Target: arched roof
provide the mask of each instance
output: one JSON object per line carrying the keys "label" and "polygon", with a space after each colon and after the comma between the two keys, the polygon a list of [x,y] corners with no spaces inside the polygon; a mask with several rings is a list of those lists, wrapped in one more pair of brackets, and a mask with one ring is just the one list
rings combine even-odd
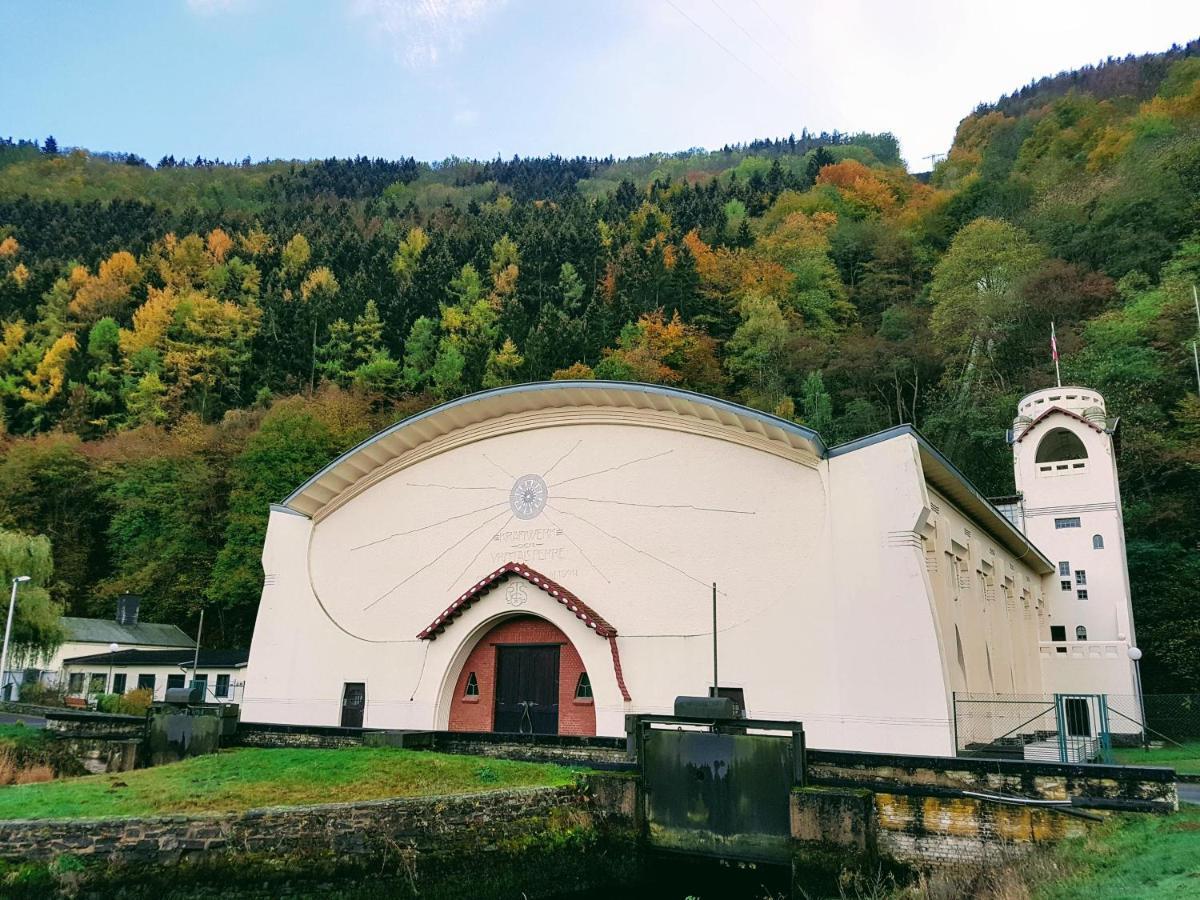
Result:
{"label": "arched roof", "polygon": [[817,431],[766,413],[706,395],[670,387],[629,382],[583,380],[542,382],[509,386],[472,394],[440,405],[396,423],[342,454],[306,481],[284,500],[283,506],[310,517],[361,480],[404,453],[451,432],[508,415],[563,408],[610,408],[641,409],[671,413],[742,432],[821,459],[827,451]]}

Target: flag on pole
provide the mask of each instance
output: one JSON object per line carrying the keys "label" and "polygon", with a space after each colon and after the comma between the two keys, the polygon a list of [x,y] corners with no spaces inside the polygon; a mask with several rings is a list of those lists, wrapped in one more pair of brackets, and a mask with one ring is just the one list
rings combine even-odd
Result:
{"label": "flag on pole", "polygon": [[1052,320],[1051,325],[1051,342],[1052,358],[1055,366],[1056,376],[1056,383],[1061,388],[1061,376],[1059,362],[1059,354],[1057,346],[1054,322]]}

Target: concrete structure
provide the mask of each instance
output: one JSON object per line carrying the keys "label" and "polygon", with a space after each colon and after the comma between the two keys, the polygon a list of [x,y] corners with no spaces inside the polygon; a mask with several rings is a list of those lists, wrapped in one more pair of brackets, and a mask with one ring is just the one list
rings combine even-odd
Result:
{"label": "concrete structure", "polygon": [[[1043,694],[1054,690],[1042,652],[1057,606],[1059,549],[1049,558],[1037,549],[1033,522],[1069,500],[1042,493],[1054,477],[1029,483],[1022,456],[1051,418],[1015,445],[1027,516],[1015,525],[915,430],[905,425],[830,450],[810,428],[716,399],[661,386],[585,381],[521,385],[462,398],[402,421],[341,456],[272,509],[263,556],[265,579],[243,708],[244,721],[418,729],[479,728],[587,733],[621,735],[626,712],[669,713],[675,695],[705,693],[713,683],[711,584],[718,584],[719,685],[756,718],[803,719],[812,746],[932,754],[953,754],[952,693]],[[1128,641],[1132,628],[1101,615],[1086,620],[1090,637]],[[1091,431],[1096,459],[1111,467],[1111,437],[1064,413],[1053,416]],[[1094,528],[1114,551],[1121,546],[1119,512]],[[1065,556],[1095,584],[1105,573]]]}
{"label": "concrete structure", "polygon": [[164,700],[167,688],[188,686],[194,680],[199,681],[206,687],[206,702],[239,702],[245,685],[248,650],[201,650],[195,676],[193,677],[194,649],[164,650],[145,650],[135,649],[87,655],[64,660],[62,674],[68,696],[91,698],[104,693],[120,693],[149,687],[155,700]]}
{"label": "concrete structure", "polygon": [[1019,526],[1056,565],[1056,573],[1046,586],[1047,620],[1040,647],[1046,690],[1056,692],[1093,692],[1129,697],[1137,694],[1135,675],[1128,653],[1135,641],[1115,443],[1119,419],[1108,417],[1104,399],[1092,389],[1068,386],[1035,391],[1021,400],[1011,434],[1017,492],[1016,515]]}

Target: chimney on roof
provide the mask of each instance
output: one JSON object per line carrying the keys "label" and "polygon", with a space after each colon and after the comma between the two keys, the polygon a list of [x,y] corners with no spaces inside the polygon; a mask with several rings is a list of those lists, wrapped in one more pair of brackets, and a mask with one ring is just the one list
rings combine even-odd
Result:
{"label": "chimney on roof", "polygon": [[117,601],[116,622],[122,625],[137,625],[140,603],[140,596],[126,593],[119,596]]}

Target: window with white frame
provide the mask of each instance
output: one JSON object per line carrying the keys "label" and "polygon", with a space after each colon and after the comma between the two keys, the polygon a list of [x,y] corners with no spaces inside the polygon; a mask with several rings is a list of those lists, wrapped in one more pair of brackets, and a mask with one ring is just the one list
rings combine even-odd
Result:
{"label": "window with white frame", "polygon": [[1087,583],[1086,570],[1076,570],[1075,575],[1075,583],[1080,586],[1086,586]]}

